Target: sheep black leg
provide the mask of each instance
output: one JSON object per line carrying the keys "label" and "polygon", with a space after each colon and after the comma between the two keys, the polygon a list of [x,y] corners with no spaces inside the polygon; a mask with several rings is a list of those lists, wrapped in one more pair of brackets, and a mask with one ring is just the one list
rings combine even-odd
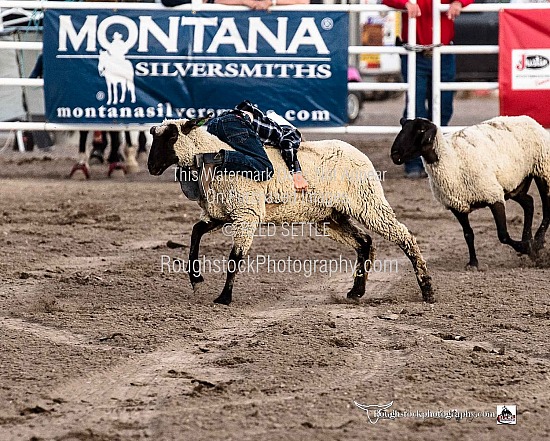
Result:
{"label": "sheep black leg", "polygon": [[221,294],[213,302],[228,305],[232,302],[232,294],[235,276],[239,268],[240,263],[252,245],[254,234],[258,227],[260,220],[255,211],[248,208],[234,210],[231,217],[233,228],[233,246],[227,264],[228,264],[226,282]]}
{"label": "sheep black leg", "polygon": [[543,248],[545,239],[545,235],[550,223],[550,191],[548,182],[540,178],[534,178],[541,197],[543,212],[543,218],[539,227],[536,232],[532,249],[531,257],[536,257],[539,250]]}
{"label": "sheep black leg", "polygon": [[531,241],[516,241],[510,238],[507,230],[506,221],[506,217],[505,206],[503,202],[498,202],[489,206],[493,215],[497,229],[498,237],[501,243],[509,245],[517,252],[521,254],[529,254],[531,250]]}
{"label": "sheep black leg", "polygon": [[399,244],[400,247],[412,263],[418,283],[422,293],[423,300],[428,303],[434,303],[435,301],[434,291],[431,282],[431,277],[428,273],[426,263],[421,255],[420,250],[414,237],[411,235],[407,239]]}
{"label": "sheep black leg", "polygon": [[372,263],[369,258],[372,241],[370,236],[366,235],[366,240],[362,237],[357,235],[356,239],[360,245],[356,250],[357,254],[357,261],[354,273],[354,283],[352,289],[347,294],[347,298],[359,298],[364,295],[366,287],[366,282]]}
{"label": "sheep black leg", "polygon": [[475,249],[474,242],[474,234],[473,230],[470,225],[469,221],[469,217],[468,213],[464,213],[451,209],[452,212],[455,216],[459,222],[463,230],[464,237],[466,241],[468,247],[469,253],[469,262],[466,266],[467,269],[471,268],[476,269],[478,268],[478,262]]}
{"label": "sheep black leg", "polygon": [[210,222],[200,221],[194,225],[192,231],[189,255],[188,270],[190,281],[194,289],[200,283],[204,281],[200,271],[200,262],[198,258],[200,243],[202,236],[208,232],[220,227],[224,223],[215,219]]}
{"label": "sheep black leg", "polygon": [[532,241],[532,226],[534,210],[533,198],[528,193],[533,177],[528,175],[515,191],[516,194],[510,198],[518,203],[522,208],[524,212],[524,222],[522,236],[522,241]]}
{"label": "sheep black leg", "polygon": [[533,199],[530,195],[525,193],[521,193],[511,198],[513,200],[517,202],[523,208],[524,214],[524,223],[522,235],[522,241],[530,241],[533,239],[532,234],[532,226],[534,211],[534,204]]}
{"label": "sheep black leg", "polygon": [[354,248],[357,254],[357,262],[354,271],[354,283],[352,288],[347,294],[347,298],[359,298],[364,295],[366,287],[366,281],[373,261],[375,257],[375,250],[370,236],[352,224],[349,217],[336,212],[332,218],[325,222],[317,224],[317,228],[323,235],[327,235],[336,241]]}
{"label": "sheep black leg", "polygon": [[242,260],[243,255],[241,251],[238,251],[236,247],[233,247],[228,259],[228,266],[226,282],[223,290],[221,294],[213,301],[216,303],[227,305],[231,304],[232,298],[232,292],[236,273],[239,267],[239,264]]}

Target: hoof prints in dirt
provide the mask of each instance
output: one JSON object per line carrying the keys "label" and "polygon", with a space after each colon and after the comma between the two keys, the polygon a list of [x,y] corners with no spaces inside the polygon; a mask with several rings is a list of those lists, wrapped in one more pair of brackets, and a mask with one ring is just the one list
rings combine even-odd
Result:
{"label": "hoof prints in dirt", "polygon": [[[224,277],[208,273],[200,293],[194,294],[186,274],[160,274],[160,255],[170,253],[169,240],[188,246],[191,229],[199,214],[196,205],[180,197],[180,187],[173,182],[154,180],[139,172],[132,182],[93,177],[87,182],[36,179],[45,164],[37,162],[20,165],[31,179],[3,180],[0,217],[1,331],[0,440],[118,440],[141,439],[210,441],[214,439],[264,440],[339,439],[406,439],[447,440],[474,438],[483,441],[493,440],[497,429],[494,419],[452,420],[382,420],[373,426],[352,401],[378,405],[394,400],[394,409],[466,409],[495,412],[497,403],[513,403],[521,410],[517,428],[525,439],[548,439],[550,353],[546,345],[550,331],[547,250],[542,251],[539,266],[510,252],[498,242],[490,214],[480,212],[471,222],[477,234],[479,259],[488,265],[487,271],[470,273],[463,270],[466,249],[461,229],[435,202],[425,183],[415,184],[414,196],[403,192],[403,180],[389,177],[383,184],[391,205],[405,208],[403,220],[416,234],[438,293],[436,305],[423,305],[409,262],[399,265],[399,274],[370,274],[366,294],[358,302],[344,299],[352,284],[351,273],[331,277],[265,273],[244,275],[237,279],[235,300],[229,309],[210,304],[224,284]],[[272,237],[256,240],[252,253],[291,255],[314,259],[353,254],[325,238],[295,239]],[[204,236],[204,254],[214,258],[226,257],[229,241],[219,232]],[[364,146],[377,169],[394,171],[388,157],[389,143]],[[375,237],[378,258],[400,257],[400,250]],[[507,204],[511,219],[523,215],[519,206]],[[520,224],[510,223],[510,236],[521,237]],[[14,164],[2,173],[16,173]]]}

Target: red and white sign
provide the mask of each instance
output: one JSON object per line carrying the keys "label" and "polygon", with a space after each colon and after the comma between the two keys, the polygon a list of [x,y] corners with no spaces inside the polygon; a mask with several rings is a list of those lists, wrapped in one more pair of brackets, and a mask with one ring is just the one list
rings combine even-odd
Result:
{"label": "red and white sign", "polygon": [[499,71],[500,115],[530,115],[545,127],[550,128],[550,113],[548,105],[550,101],[550,10],[546,9],[518,10],[507,9],[500,12],[499,23]]}
{"label": "red and white sign", "polygon": [[537,90],[550,89],[550,49],[514,49],[512,52],[512,90]]}

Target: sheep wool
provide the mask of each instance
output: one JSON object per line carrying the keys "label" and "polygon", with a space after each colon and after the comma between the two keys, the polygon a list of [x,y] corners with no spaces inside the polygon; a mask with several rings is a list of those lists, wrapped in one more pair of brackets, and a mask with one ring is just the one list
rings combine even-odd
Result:
{"label": "sheep wool", "polygon": [[[550,134],[533,119],[527,116],[497,117],[448,135],[443,135],[441,129],[427,119],[401,120],[402,128],[391,147],[391,157],[396,164],[421,156],[427,172],[434,197],[453,213],[461,225],[469,251],[470,258],[467,268],[478,268],[478,263],[474,243],[474,234],[468,219],[469,213],[478,208],[489,207],[494,217],[500,242],[511,246],[516,252],[536,258],[539,250],[543,247],[546,232],[550,223]],[[524,222],[521,240],[513,240],[507,231],[505,199],[511,199],[520,204],[524,212]],[[532,233],[534,208],[533,197],[527,193],[534,180],[541,196],[543,219],[533,239]]]}
{"label": "sheep wool", "polygon": [[[404,225],[398,221],[393,210],[385,198],[379,175],[368,157],[349,144],[338,140],[302,142],[298,152],[302,172],[309,184],[308,192],[297,193],[290,173],[278,149],[268,146],[266,150],[275,172],[269,181],[258,182],[237,174],[222,173],[214,176],[207,194],[198,201],[203,211],[196,236],[200,239],[200,231],[211,231],[220,222],[231,222],[233,226],[233,249],[231,255],[239,259],[248,252],[258,225],[263,222],[278,224],[285,222],[306,222],[321,225],[331,238],[354,248],[358,254],[358,263],[368,259],[374,263],[374,250],[371,237],[352,223],[353,218],[369,230],[399,245],[412,263],[425,301],[434,301],[430,275],[415,239]],[[171,161],[183,167],[192,167],[195,155],[233,149],[228,145],[206,131],[204,127],[198,127],[195,120],[169,120],[151,129],[153,141],[148,163],[150,173],[161,174]],[[364,294],[366,275],[358,266],[354,275],[354,287],[347,297],[359,297]],[[216,301],[226,304],[230,303],[233,280],[228,273],[225,290]],[[194,285],[202,281],[202,276],[189,274]]]}
{"label": "sheep wool", "polygon": [[[256,182],[241,176],[219,176],[211,183],[212,199],[199,202],[204,211],[204,219],[212,218],[230,221],[230,214],[238,211],[253,213],[259,222],[280,222],[284,221],[303,222],[313,222],[329,217],[333,209],[357,218],[368,229],[376,232],[386,239],[394,242],[405,240],[410,234],[404,225],[397,221],[394,211],[386,200],[380,180],[372,163],[367,156],[349,144],[338,140],[325,140],[302,143],[298,153],[303,173],[312,189],[310,194],[296,194],[291,177],[278,149],[271,147],[266,149],[275,171],[273,178],[266,182]],[[200,128],[190,132],[188,136],[180,136],[173,148],[180,159],[180,165],[191,165],[194,154],[216,152],[222,149],[233,150],[228,145],[209,133],[204,129]],[[264,202],[273,201],[272,205]]]}
{"label": "sheep wool", "polygon": [[430,185],[435,198],[448,208],[452,208],[460,212],[470,212],[475,204],[484,203],[491,204],[505,201],[505,195],[518,188],[526,176],[540,176],[550,181],[550,134],[532,118],[525,116],[517,117],[498,117],[445,136],[438,127],[433,148],[439,160],[431,164],[424,163],[430,179]]}

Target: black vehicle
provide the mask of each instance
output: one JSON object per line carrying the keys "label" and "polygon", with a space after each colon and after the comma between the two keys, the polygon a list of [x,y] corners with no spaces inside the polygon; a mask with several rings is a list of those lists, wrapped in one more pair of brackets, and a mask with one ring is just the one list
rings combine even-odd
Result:
{"label": "black vehicle", "polygon": [[[464,12],[455,20],[455,34],[454,43],[457,45],[498,45],[498,33],[499,25],[498,12]],[[498,81],[498,54],[457,54],[457,60],[456,81],[487,81],[494,82]],[[475,3],[495,3],[495,0],[476,0]]]}

